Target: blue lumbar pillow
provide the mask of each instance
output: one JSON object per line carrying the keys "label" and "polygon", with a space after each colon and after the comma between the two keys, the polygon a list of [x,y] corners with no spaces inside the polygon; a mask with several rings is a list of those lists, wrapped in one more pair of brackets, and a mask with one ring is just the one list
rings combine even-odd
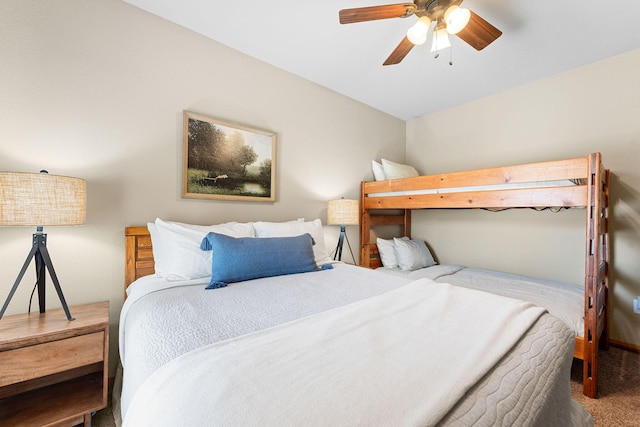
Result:
{"label": "blue lumbar pillow", "polygon": [[313,240],[309,233],[298,236],[289,237],[255,238],[237,238],[213,232],[209,232],[202,241],[201,250],[213,250],[212,263],[212,278],[206,289],[213,289],[223,287],[230,283],[266,277],[315,271],[317,267],[315,262],[313,248]]}

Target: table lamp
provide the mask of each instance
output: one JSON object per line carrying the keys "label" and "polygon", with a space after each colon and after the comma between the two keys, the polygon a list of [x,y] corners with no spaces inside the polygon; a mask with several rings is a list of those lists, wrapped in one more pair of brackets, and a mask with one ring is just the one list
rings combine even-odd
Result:
{"label": "table lamp", "polygon": [[346,225],[359,225],[359,202],[356,200],[342,199],[331,200],[328,202],[327,215],[327,224],[332,225],[340,225],[340,234],[337,246],[335,250],[334,259],[341,260],[344,240],[347,239],[347,244],[351,253],[352,257],[355,261],[351,247],[345,232],[346,230]]}
{"label": "table lamp", "polygon": [[47,234],[43,233],[43,226],[48,225],[58,226],[84,224],[86,215],[86,183],[84,179],[53,175],[44,170],[39,173],[0,172],[0,226],[37,226],[36,232],[33,236],[32,247],[0,312],[1,319],[11,300],[31,261],[35,259],[36,277],[40,313],[45,313],[45,285],[46,269],[48,271],[68,320],[73,320],[63,294],[46,245]]}

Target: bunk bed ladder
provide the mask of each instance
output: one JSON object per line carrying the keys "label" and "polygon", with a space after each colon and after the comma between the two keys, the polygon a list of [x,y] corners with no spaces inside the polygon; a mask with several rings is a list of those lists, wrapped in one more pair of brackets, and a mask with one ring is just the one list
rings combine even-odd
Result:
{"label": "bunk bed ladder", "polygon": [[607,312],[608,302],[609,250],[609,179],[610,175],[608,170],[602,170],[601,159],[599,153],[589,155],[588,196],[588,204],[586,208],[587,226],[587,253],[585,269],[585,318],[583,374],[583,393],[594,399],[597,394],[598,358],[598,349],[601,342],[604,347],[608,347],[608,325]]}

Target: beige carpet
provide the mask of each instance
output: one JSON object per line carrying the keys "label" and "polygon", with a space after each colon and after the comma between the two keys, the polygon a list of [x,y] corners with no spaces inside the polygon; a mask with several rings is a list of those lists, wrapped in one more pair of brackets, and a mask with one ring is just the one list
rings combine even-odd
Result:
{"label": "beige carpet", "polygon": [[[640,426],[640,354],[630,352],[611,347],[608,351],[600,351],[598,399],[591,399],[582,395],[582,361],[574,360],[571,382],[573,399],[584,405],[594,418],[596,427],[625,427]],[[116,427],[110,406],[94,415],[92,422],[92,427]]]}
{"label": "beige carpet", "polygon": [[599,352],[599,370],[598,399],[591,399],[582,395],[582,362],[574,360],[572,372],[572,393],[574,400],[584,405],[594,418],[596,427],[621,426],[640,426],[640,354],[610,347],[610,350]]}
{"label": "beige carpet", "polygon": [[115,424],[114,418],[111,411],[111,406],[107,406],[107,408],[97,412],[92,418],[92,427],[116,427],[116,422]]}

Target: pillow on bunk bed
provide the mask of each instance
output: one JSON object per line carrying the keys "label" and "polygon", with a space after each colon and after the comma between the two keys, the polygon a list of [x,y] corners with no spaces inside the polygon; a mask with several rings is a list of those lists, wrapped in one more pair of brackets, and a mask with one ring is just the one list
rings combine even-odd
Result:
{"label": "pillow on bunk bed", "polygon": [[375,181],[383,181],[387,179],[384,172],[383,165],[379,163],[374,160],[372,160],[372,169]]}
{"label": "pillow on bunk bed", "polygon": [[[395,252],[395,244],[394,239],[387,239],[377,238],[376,242],[378,250],[383,267],[388,268],[398,268],[398,263]],[[404,236],[399,239],[405,240],[409,240],[409,237]]]}
{"label": "pillow on bunk bed", "polygon": [[402,164],[393,162],[385,159],[381,159],[382,164],[384,172],[386,179],[393,179],[413,177],[419,176],[419,174],[415,168],[409,165]]}
{"label": "pillow on bunk bed", "polygon": [[314,243],[313,250],[316,263],[319,267],[332,261],[330,258],[325,245],[321,219],[316,219],[312,221],[305,221],[302,219],[286,222],[257,222],[253,223],[256,237],[260,238],[267,237],[289,237],[302,235],[306,233],[310,234]]}
{"label": "pillow on bunk bed", "polygon": [[297,236],[289,237],[237,238],[213,232],[209,232],[202,241],[200,247],[203,251],[214,252],[210,266],[211,280],[206,289],[214,289],[226,286],[231,283],[267,277],[309,272],[317,270],[313,249],[313,239],[309,233]]}
{"label": "pillow on bunk bed", "polygon": [[211,272],[211,252],[201,251],[200,245],[203,238],[209,231],[236,237],[254,237],[254,231],[252,223],[229,222],[220,224],[206,226],[164,221],[158,218],[152,227],[148,226],[152,240],[152,248],[154,256],[156,275],[170,281],[195,279],[209,276]]}
{"label": "pillow on bunk bed", "polygon": [[436,263],[431,254],[424,241],[416,240],[405,240],[401,238],[394,238],[395,250],[396,259],[401,270],[415,270],[436,265]]}

